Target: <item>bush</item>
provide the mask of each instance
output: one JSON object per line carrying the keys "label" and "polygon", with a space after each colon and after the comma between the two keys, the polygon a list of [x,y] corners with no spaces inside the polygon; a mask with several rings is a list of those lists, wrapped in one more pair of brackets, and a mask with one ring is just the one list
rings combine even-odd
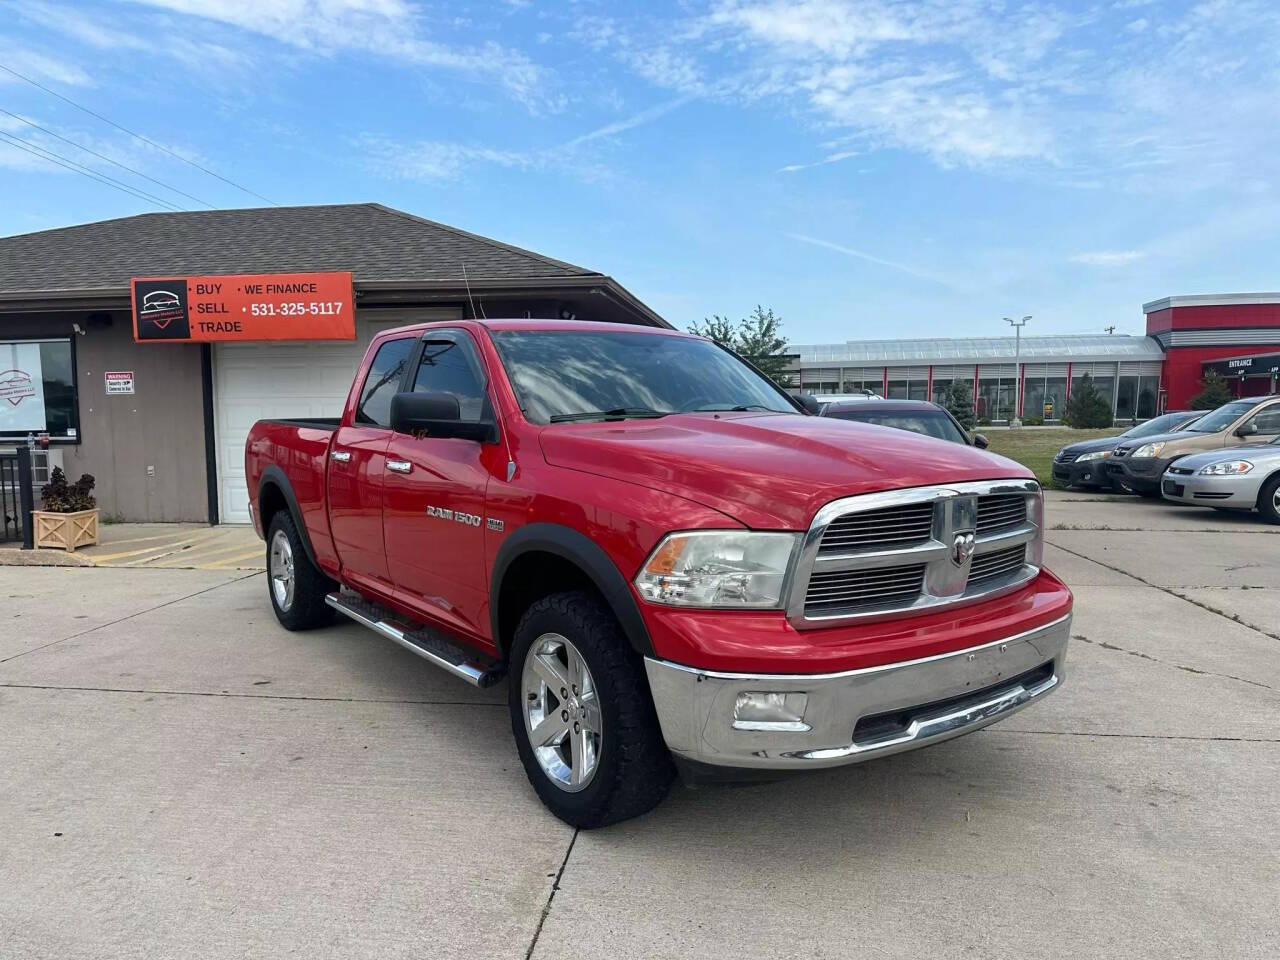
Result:
{"label": "bush", "polygon": [[1063,421],[1072,427],[1079,429],[1112,427],[1113,417],[1110,400],[1096,387],[1090,374],[1086,374],[1073,386],[1070,398],[1066,402],[1063,413]]}
{"label": "bush", "polygon": [[1045,422],[1043,417],[1039,416],[1024,417],[1022,421],[1024,426],[1032,427],[1033,426],[1038,427],[1043,426]]}
{"label": "bush", "polygon": [[50,482],[42,487],[40,491],[44,511],[62,514],[94,509],[97,501],[91,494],[96,482],[93,475],[85,474],[73,484],[69,484],[65,474],[61,468],[55,467],[50,477]]}
{"label": "bush", "polygon": [[972,430],[975,425],[975,416],[971,390],[967,381],[957,380],[951,383],[941,398],[943,407],[949,411],[959,422],[965,430]]}
{"label": "bush", "polygon": [[1225,378],[1216,371],[1209,371],[1202,380],[1202,391],[1189,401],[1192,410],[1212,410],[1236,399]]}

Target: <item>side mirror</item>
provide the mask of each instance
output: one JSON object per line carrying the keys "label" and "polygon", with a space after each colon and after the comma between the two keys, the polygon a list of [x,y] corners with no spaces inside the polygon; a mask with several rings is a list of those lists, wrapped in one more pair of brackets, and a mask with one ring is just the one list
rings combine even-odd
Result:
{"label": "side mirror", "polygon": [[390,423],[393,431],[411,435],[424,434],[432,438],[456,438],[488,443],[495,439],[495,428],[491,423],[461,421],[458,399],[452,394],[403,392],[393,395],[390,406]]}
{"label": "side mirror", "polygon": [[1236,429],[1235,434],[1239,437],[1243,438],[1257,434],[1258,430],[1256,425],[1251,419]]}
{"label": "side mirror", "polygon": [[811,394],[801,394],[795,397],[808,414],[816,416],[821,415],[822,409],[822,404],[816,397]]}
{"label": "side mirror", "polygon": [[972,445],[980,449],[987,449],[989,446],[989,441],[986,435],[974,433],[972,441]]}

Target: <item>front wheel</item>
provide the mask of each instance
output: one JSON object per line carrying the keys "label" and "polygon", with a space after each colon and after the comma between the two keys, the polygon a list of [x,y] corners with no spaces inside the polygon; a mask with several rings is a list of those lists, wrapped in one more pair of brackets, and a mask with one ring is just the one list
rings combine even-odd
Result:
{"label": "front wheel", "polygon": [[1257,507],[1260,514],[1267,522],[1274,524],[1280,524],[1280,473],[1264,483],[1260,491],[1257,503]]}
{"label": "front wheel", "polygon": [[517,749],[532,786],[552,813],[572,826],[592,829],[648,812],[663,799],[674,776],[674,767],[662,737],[645,678],[642,660],[632,649],[615,620],[597,598],[582,591],[549,595],[530,606],[517,626],[510,655],[509,708]]}

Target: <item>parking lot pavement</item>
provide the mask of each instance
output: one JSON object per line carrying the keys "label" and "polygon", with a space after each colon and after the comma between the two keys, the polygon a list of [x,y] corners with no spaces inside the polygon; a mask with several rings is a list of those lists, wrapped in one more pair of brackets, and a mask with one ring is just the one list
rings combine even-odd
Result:
{"label": "parking lot pavement", "polygon": [[510,740],[503,688],[480,693],[350,624],[292,635],[274,624],[261,574],[232,571],[0,568],[0,824],[0,955],[9,958],[133,956],[622,957],[1275,957],[1280,951],[1275,895],[1280,883],[1280,646],[1274,578],[1280,545],[1271,528],[1212,515],[1133,499],[1118,505],[1059,495],[1049,501],[1047,562],[1073,586],[1078,604],[1066,687],[1043,704],[972,736],[917,752],[790,782],[740,788],[677,789],[652,815],[602,831],[576,833],[547,814],[530,791]]}

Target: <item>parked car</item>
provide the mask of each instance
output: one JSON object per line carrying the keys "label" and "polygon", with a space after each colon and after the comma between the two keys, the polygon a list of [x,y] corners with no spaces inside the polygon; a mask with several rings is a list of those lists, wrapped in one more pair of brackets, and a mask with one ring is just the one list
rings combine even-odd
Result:
{"label": "parked car", "polygon": [[1072,609],[1072,593],[1043,566],[1043,500],[1030,470],[993,454],[899,431],[804,414],[786,394],[740,359],[710,341],[673,331],[576,321],[492,320],[425,324],[379,333],[369,347],[338,420],[260,420],[247,436],[246,475],[255,528],[266,540],[268,598],[280,624],[294,631],[321,626],[335,610],[478,687],[509,677],[507,702],[518,754],[535,792],[556,815],[574,826],[594,827],[643,813],[661,800],[677,770],[691,780],[771,777],[876,758],[968,733],[1042,699],[1062,684]]}
{"label": "parked car", "polygon": [[1052,466],[1053,479],[1062,487],[1111,487],[1112,483],[1101,462],[1109,457],[1117,444],[1125,440],[1133,441],[1165,433],[1181,431],[1204,415],[1204,411],[1177,411],[1166,413],[1137,425],[1117,436],[1082,441],[1065,446],[1055,455]]}
{"label": "parked car", "polygon": [[943,407],[926,401],[912,400],[886,400],[878,398],[836,402],[824,405],[821,416],[903,429],[948,441],[970,445],[985,449],[988,445],[987,438],[980,434],[970,435],[953,415]]}
{"label": "parked car", "polygon": [[1234,448],[1192,455],[1179,459],[1166,470],[1162,482],[1162,496],[1172,501],[1221,509],[1257,510],[1262,517],[1272,524],[1280,524],[1280,438],[1264,445],[1254,445],[1245,450]]}
{"label": "parked car", "polygon": [[1161,479],[1171,463],[1186,455],[1238,446],[1266,443],[1280,436],[1280,394],[1232,401],[1208,413],[1182,432],[1155,435],[1135,441],[1126,440],[1117,445],[1105,463],[1107,473],[1121,490],[1152,498],[1161,496]]}

